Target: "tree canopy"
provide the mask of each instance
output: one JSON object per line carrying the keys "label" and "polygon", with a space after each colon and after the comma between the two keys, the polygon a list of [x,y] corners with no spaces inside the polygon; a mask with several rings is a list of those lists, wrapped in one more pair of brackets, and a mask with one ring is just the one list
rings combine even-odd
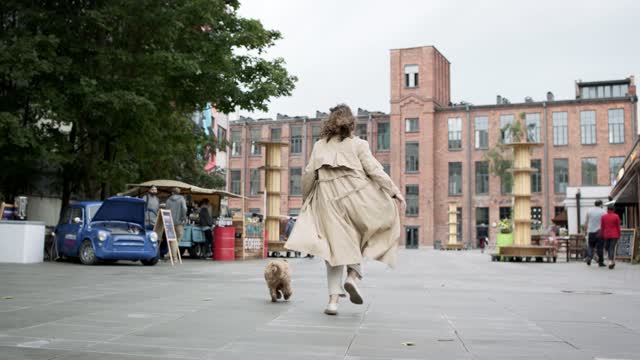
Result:
{"label": "tree canopy", "polygon": [[167,1],[145,0],[107,0],[31,1],[7,0],[0,3],[0,153],[0,185],[5,198],[25,190],[44,177],[48,183],[58,187],[66,202],[72,193],[84,198],[103,198],[123,188],[125,183],[158,178],[180,179],[210,186],[220,182],[203,176],[201,163],[196,160],[196,152],[209,142],[223,143],[213,136],[207,138],[190,119],[190,115],[210,101],[220,112],[231,112],[237,109],[266,110],[270,98],[290,95],[297,79],[286,71],[283,58],[267,59],[264,52],[282,36],[278,31],[265,29],[259,21],[238,16],[239,2],[234,0],[179,0]]}

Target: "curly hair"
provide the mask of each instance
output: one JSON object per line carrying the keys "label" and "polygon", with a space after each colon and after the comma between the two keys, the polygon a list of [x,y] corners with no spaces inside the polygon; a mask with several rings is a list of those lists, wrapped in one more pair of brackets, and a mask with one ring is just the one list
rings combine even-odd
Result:
{"label": "curly hair", "polygon": [[351,136],[351,134],[355,126],[355,119],[350,108],[345,104],[339,104],[330,109],[330,113],[328,119],[324,121],[320,136],[327,141],[331,140],[334,137],[338,137],[341,142],[346,138]]}

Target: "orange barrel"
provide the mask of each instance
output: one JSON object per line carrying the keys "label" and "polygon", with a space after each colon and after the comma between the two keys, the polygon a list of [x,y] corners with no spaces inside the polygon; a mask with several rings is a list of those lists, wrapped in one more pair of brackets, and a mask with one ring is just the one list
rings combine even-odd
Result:
{"label": "orange barrel", "polygon": [[215,227],[214,230],[213,253],[213,260],[230,261],[235,261],[235,227],[231,226],[226,227]]}

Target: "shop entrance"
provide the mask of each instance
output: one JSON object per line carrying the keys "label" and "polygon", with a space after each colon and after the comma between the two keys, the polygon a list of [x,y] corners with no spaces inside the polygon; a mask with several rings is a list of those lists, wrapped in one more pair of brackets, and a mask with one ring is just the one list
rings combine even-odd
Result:
{"label": "shop entrance", "polygon": [[406,248],[409,249],[417,249],[419,246],[419,235],[418,233],[419,227],[415,227],[410,226],[406,227],[405,236],[405,240]]}

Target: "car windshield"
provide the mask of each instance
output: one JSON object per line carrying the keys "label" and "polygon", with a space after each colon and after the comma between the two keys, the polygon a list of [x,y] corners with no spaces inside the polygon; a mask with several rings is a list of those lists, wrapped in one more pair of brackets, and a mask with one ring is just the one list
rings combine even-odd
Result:
{"label": "car windshield", "polygon": [[88,220],[91,221],[95,215],[97,211],[100,207],[100,204],[98,204],[94,205],[88,206]]}

